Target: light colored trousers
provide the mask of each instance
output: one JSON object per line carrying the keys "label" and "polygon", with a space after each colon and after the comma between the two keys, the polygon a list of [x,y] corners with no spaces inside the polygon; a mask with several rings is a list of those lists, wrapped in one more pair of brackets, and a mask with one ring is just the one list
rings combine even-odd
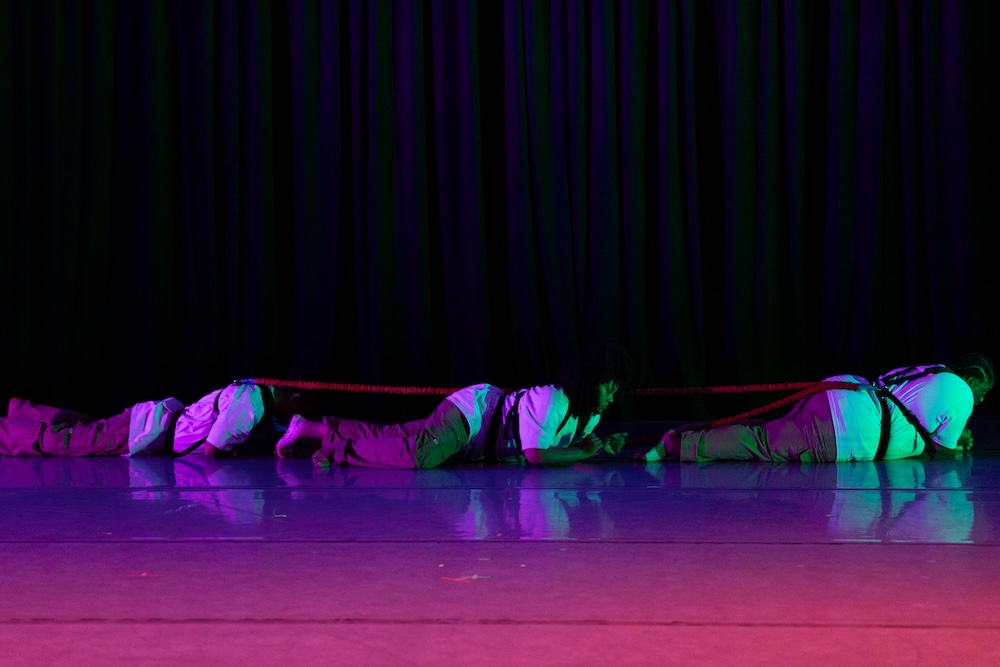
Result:
{"label": "light colored trousers", "polygon": [[322,449],[332,454],[332,461],[336,464],[381,468],[407,469],[418,468],[434,468],[463,451],[470,438],[469,427],[463,414],[450,400],[443,400],[427,419],[398,424],[383,424],[327,417],[323,420],[326,430],[322,442]]}
{"label": "light colored trousers", "polygon": [[795,404],[789,413],[773,420],[756,423],[727,425],[711,429],[681,432],[680,461],[732,460],[754,460],[774,462],[798,461],[807,462],[828,462],[837,460],[836,439],[827,391],[810,396]]}
{"label": "light colored trousers", "polygon": [[84,414],[40,404],[18,398],[11,398],[9,404],[7,418],[0,418],[0,454],[15,456],[59,456],[63,457],[108,456],[127,454],[130,423],[130,410],[106,419],[95,420]]}

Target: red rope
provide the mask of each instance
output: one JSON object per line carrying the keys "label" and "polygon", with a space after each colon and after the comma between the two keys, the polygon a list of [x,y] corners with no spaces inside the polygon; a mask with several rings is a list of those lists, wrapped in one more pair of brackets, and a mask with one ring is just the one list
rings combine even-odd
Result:
{"label": "red rope", "polygon": [[[675,430],[681,431],[698,430],[705,430],[735,423],[763,415],[780,407],[793,403],[813,394],[828,390],[858,390],[863,386],[856,383],[837,381],[821,381],[808,383],[794,383],[804,387],[792,394],[767,404],[739,414],[702,423],[687,424]],[[638,446],[658,442],[660,438],[647,439],[629,442],[629,446]],[[761,386],[777,386],[775,385],[757,385]],[[728,392],[715,392],[719,393],[730,393]]]}
{"label": "red rope", "polygon": [[[668,388],[638,388],[631,391],[632,396],[645,396],[707,394],[727,394],[798,390],[790,395],[767,404],[736,415],[699,424],[685,425],[681,430],[702,430],[730,424],[757,417],[821,391],[836,389],[845,390],[858,390],[861,386],[855,383],[835,381],[806,382],[771,384],[713,386]],[[394,386],[348,383],[331,383],[263,378],[254,378],[254,382],[258,384],[313,390],[378,393],[401,395],[451,395],[459,388],[438,388],[403,386]],[[628,442],[631,447],[659,442],[659,437],[645,440]]]}
{"label": "red rope", "polygon": [[313,390],[322,390],[367,393],[382,393],[400,395],[449,395],[456,392],[459,388],[438,388],[403,386],[392,386],[346,383],[329,383],[309,381],[287,380],[263,378],[254,378],[254,382],[258,384]]}
{"label": "red rope", "polygon": [[806,382],[741,385],[705,386],[699,387],[657,388],[637,388],[632,390],[631,394],[639,396],[681,395],[700,394],[728,394],[795,390],[811,388],[820,383],[813,381]]}
{"label": "red rope", "polygon": [[[698,424],[686,424],[679,430],[702,430],[735,423],[762,415],[816,393],[827,390],[857,390],[862,386],[855,383],[835,381],[816,381],[775,384],[737,385],[669,388],[638,388],[631,391],[632,395],[643,396],[706,394],[722,394],[798,390],[793,394],[764,405],[733,416]],[[253,382],[260,384],[314,390],[379,393],[399,395],[451,395],[458,388],[438,388],[342,383],[330,383],[262,378],[255,378]],[[651,444],[660,441],[658,437],[630,441],[627,446],[636,447]]]}
{"label": "red rope", "polygon": [[[819,381],[790,383],[664,388],[637,388],[630,391],[632,395],[641,397],[650,396],[704,394],[726,394],[802,390],[788,400],[782,399],[773,407],[778,407],[799,397],[827,389],[857,388],[853,383],[825,381]],[[382,393],[398,395],[450,395],[460,388],[444,388],[378,385],[351,383],[331,383],[308,381],[261,378],[254,378],[254,383],[303,389],[369,393]],[[764,412],[774,408],[765,405]]]}
{"label": "red rope", "polygon": [[811,382],[804,388],[795,393],[760,407],[752,409],[740,414],[711,421],[704,424],[686,427],[686,430],[701,430],[734,423],[756,417],[788,404],[795,402],[813,394],[832,389],[849,390],[857,390],[862,386],[856,383],[833,381]]}

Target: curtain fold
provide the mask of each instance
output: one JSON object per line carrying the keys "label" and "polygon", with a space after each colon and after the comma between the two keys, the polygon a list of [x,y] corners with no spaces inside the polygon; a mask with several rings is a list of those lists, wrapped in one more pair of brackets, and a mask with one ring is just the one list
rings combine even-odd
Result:
{"label": "curtain fold", "polygon": [[[941,361],[971,348],[990,353],[998,332],[988,299],[994,122],[980,107],[989,89],[989,10],[970,2],[584,1],[531,2],[308,0],[77,2],[14,0],[0,4],[0,275],[6,291],[0,390],[79,407],[114,407],[171,393],[190,398],[235,376],[287,375],[304,379],[441,386],[487,381],[511,386],[552,380],[561,363],[589,342],[621,343],[640,359],[643,384],[664,386],[795,381],[846,371],[873,372],[898,363]],[[675,406],[652,401],[637,407],[664,419]]]}

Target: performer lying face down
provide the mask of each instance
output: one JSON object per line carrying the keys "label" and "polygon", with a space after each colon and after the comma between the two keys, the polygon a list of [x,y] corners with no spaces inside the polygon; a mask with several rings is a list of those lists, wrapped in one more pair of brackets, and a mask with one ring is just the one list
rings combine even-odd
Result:
{"label": "performer lying face down", "polygon": [[97,420],[85,414],[44,405],[16,397],[9,400],[8,416],[0,419],[0,454],[73,457],[94,456],[142,456],[158,454],[182,455],[200,448],[210,457],[231,455],[254,434],[277,433],[293,412],[301,412],[307,408],[297,393],[248,381],[239,381],[214,391],[186,406],[176,398],[137,403],[116,416]]}
{"label": "performer lying face down", "polygon": [[668,431],[654,448],[636,458],[650,462],[666,459],[685,461],[733,460],[790,461],[858,461],[907,458],[927,453],[931,457],[942,451],[971,448],[973,441],[967,422],[973,410],[994,386],[993,364],[982,354],[966,354],[951,365],[916,366],[892,370],[871,383],[858,375],[839,375],[827,380],[858,383],[858,390],[834,389],[815,394],[800,401],[784,416],[763,423],[730,425],[704,430]]}
{"label": "performer lying face down", "polygon": [[303,439],[320,440],[320,449],[313,454],[314,465],[325,467],[331,464],[391,468],[434,468],[447,461],[523,461],[543,465],[565,464],[590,458],[602,450],[617,455],[624,446],[625,433],[616,433],[602,439],[592,432],[617,392],[629,385],[635,367],[628,354],[617,346],[601,345],[589,348],[562,368],[556,383],[524,389],[507,394],[500,388],[487,384],[468,386],[450,395],[425,419],[407,423],[386,425],[327,417],[320,421],[310,421],[296,414],[276,448],[278,457],[290,456],[298,449],[296,443]]}

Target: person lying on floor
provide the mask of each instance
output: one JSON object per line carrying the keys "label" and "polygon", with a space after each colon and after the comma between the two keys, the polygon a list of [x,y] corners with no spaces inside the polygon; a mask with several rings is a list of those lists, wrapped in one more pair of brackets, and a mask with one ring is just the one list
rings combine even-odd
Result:
{"label": "person lying on floor", "polygon": [[593,432],[617,392],[630,383],[635,367],[627,352],[616,346],[598,345],[585,350],[562,368],[555,384],[533,387],[506,394],[502,389],[486,383],[463,388],[445,398],[427,419],[407,423],[384,425],[329,417],[314,422],[296,414],[275,449],[279,458],[293,455],[299,439],[320,440],[320,449],[312,455],[315,466],[348,465],[386,468],[434,468],[447,461],[522,461],[542,465],[567,464],[588,459],[602,451],[617,455],[624,446],[626,433],[615,433],[602,440]]}
{"label": "person lying on floor", "polygon": [[208,456],[229,456],[251,437],[265,430],[283,431],[276,416],[283,412],[285,424],[293,411],[303,409],[299,395],[271,386],[239,381],[207,394],[187,407],[176,398],[139,403],[114,416],[98,420],[85,414],[35,403],[21,398],[10,398],[7,418],[0,418],[0,455],[45,455],[66,457],[168,454],[180,456],[201,447]]}
{"label": "person lying on floor", "polygon": [[832,377],[827,380],[856,383],[859,389],[832,389],[823,391],[801,400],[784,416],[760,423],[728,425],[710,429],[670,430],[648,453],[636,455],[637,459],[652,462],[664,459],[687,461],[733,460],[786,461],[864,461],[915,457],[925,453],[933,457],[940,451],[972,448],[973,438],[967,423],[975,406],[981,403],[994,384],[994,370],[989,358],[980,354],[967,354],[948,366],[939,364],[896,369],[870,382],[861,376],[845,375]]}

